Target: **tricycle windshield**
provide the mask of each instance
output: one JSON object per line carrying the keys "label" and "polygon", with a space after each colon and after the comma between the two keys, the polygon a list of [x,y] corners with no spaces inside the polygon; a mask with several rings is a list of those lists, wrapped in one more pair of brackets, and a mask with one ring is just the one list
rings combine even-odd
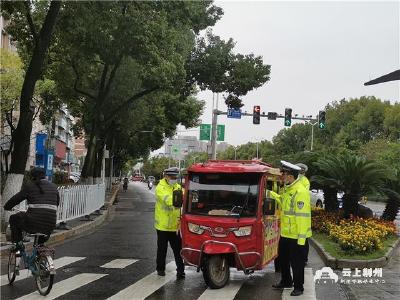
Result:
{"label": "tricycle windshield", "polygon": [[232,217],[252,217],[256,216],[257,209],[259,188],[258,187],[261,175],[257,173],[189,173],[189,179],[186,212],[191,214],[202,215],[208,215]]}

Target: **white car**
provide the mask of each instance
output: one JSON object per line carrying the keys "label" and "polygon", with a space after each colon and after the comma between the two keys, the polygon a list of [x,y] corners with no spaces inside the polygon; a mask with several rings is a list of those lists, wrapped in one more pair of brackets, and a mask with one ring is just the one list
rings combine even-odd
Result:
{"label": "white car", "polygon": [[[311,204],[312,207],[318,207],[316,206],[323,208],[324,204],[324,194],[322,190],[320,190],[312,189],[314,190],[310,190],[310,194]],[[337,197],[339,204],[339,208],[342,208],[342,198],[344,194],[343,192],[339,192],[337,193]]]}
{"label": "white car", "polygon": [[310,190],[310,194],[311,204],[312,207],[323,207],[324,199],[324,195],[322,191],[323,190],[318,190],[312,189],[314,190]]}

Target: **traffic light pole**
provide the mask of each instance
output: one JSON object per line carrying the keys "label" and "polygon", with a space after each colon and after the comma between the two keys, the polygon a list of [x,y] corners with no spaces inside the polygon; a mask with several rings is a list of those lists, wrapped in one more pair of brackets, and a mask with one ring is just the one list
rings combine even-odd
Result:
{"label": "traffic light pole", "polygon": [[[212,118],[211,139],[211,159],[216,159],[216,148],[217,128],[217,123],[218,115],[226,115],[229,113],[215,109],[214,108]],[[291,117],[291,119],[296,120],[308,121],[312,124],[311,122],[316,122],[316,123],[312,125],[312,131],[311,152],[313,148],[313,126],[318,123],[318,120],[310,117]],[[279,118],[283,119],[286,117],[283,115],[275,113],[277,114],[272,118],[268,118],[270,120],[280,119]],[[252,118],[253,114],[251,113],[241,113],[241,116],[251,116]],[[268,115],[264,113],[259,115],[261,116],[259,117],[263,117],[267,118],[268,116]]]}

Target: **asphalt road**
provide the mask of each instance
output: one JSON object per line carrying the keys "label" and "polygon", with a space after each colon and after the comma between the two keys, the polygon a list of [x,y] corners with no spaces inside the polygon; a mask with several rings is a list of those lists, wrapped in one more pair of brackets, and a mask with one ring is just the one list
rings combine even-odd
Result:
{"label": "asphalt road", "polygon": [[[272,264],[262,271],[247,276],[240,272],[231,269],[231,281],[225,288],[218,290],[211,290],[207,288],[201,273],[197,273],[193,267],[187,267],[185,280],[176,281],[175,265],[170,248],[168,253],[166,278],[155,275],[156,234],[153,227],[154,213],[154,191],[149,191],[144,183],[130,183],[127,193],[121,191],[112,220],[91,234],[67,241],[60,245],[55,247],[57,272],[54,286],[50,294],[46,297],[40,296],[35,289],[33,277],[20,276],[13,286],[7,285],[7,280],[3,277],[6,272],[6,260],[1,261],[1,299],[141,299],[183,299],[187,300],[224,299],[290,299],[290,290],[281,291],[273,290],[270,286],[280,278],[279,274],[274,272]],[[324,265],[314,250],[310,248],[309,261],[305,274],[305,283],[306,295],[295,299],[350,299],[348,291],[345,295],[339,285],[331,284],[320,284],[314,285],[313,274]]]}

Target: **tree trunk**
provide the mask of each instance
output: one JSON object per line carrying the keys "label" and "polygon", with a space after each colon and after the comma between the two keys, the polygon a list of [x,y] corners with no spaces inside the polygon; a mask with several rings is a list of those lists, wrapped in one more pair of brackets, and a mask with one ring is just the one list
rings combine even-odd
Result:
{"label": "tree trunk", "polygon": [[344,216],[345,218],[349,218],[351,216],[358,216],[358,202],[361,196],[360,194],[356,193],[355,194],[351,193],[346,193],[345,195],[344,193],[343,200]]}
{"label": "tree trunk", "polygon": [[104,155],[104,142],[99,142],[96,148],[96,159],[94,165],[94,172],[93,176],[96,178],[101,178],[102,176],[103,159]]}
{"label": "tree trunk", "polygon": [[324,190],[323,188],[324,198],[324,206],[326,211],[329,212],[337,212],[339,207],[338,203],[337,194],[337,190],[332,188],[325,188]]}
{"label": "tree trunk", "polygon": [[34,111],[31,107],[31,103],[36,82],[40,77],[42,73],[43,64],[50,41],[58,13],[61,5],[61,1],[52,1],[41,29],[35,44],[30,62],[26,72],[21,92],[20,101],[20,114],[17,127],[14,133],[14,146],[11,155],[10,173],[7,178],[2,198],[2,207],[14,194],[20,190],[29,153],[30,140],[32,128],[32,123]]}
{"label": "tree trunk", "polygon": [[90,134],[89,136],[89,140],[87,152],[85,158],[81,176],[82,177],[85,182],[87,177],[93,177],[93,170],[96,153],[97,138],[96,133],[96,125],[95,121],[92,125],[92,129]]}
{"label": "tree trunk", "polygon": [[394,221],[399,211],[400,205],[400,198],[395,194],[391,192],[389,193],[388,191],[387,196],[389,197],[384,211],[381,217],[381,219],[390,221]]}

